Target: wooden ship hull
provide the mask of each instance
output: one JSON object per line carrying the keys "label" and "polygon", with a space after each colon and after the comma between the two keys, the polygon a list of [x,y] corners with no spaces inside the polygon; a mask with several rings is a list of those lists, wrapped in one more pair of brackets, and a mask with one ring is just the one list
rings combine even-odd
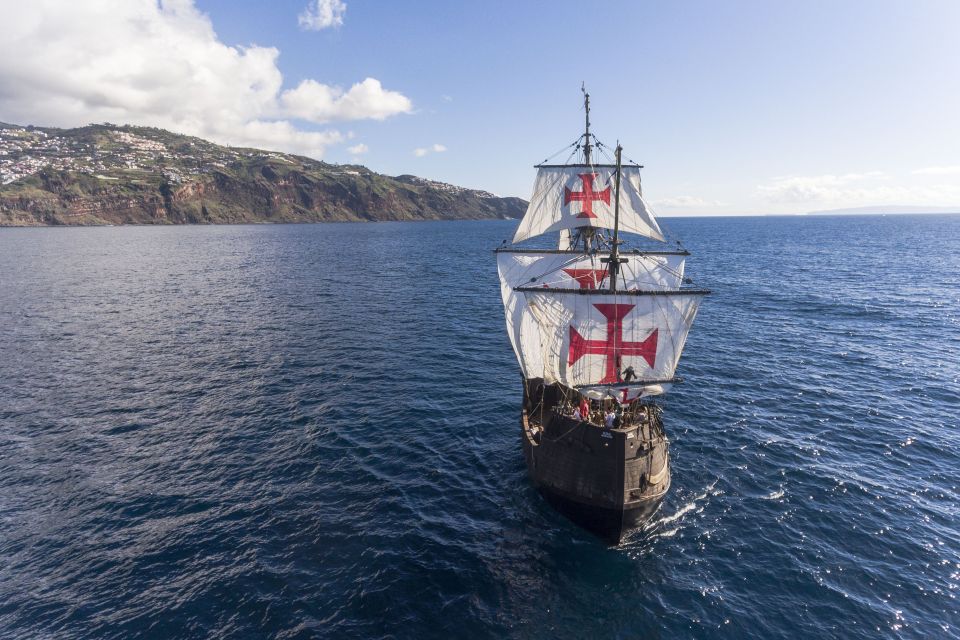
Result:
{"label": "wooden ship hull", "polygon": [[626,532],[643,524],[656,512],[670,485],[670,465],[667,439],[664,434],[659,406],[638,401],[625,412],[623,423],[619,427],[608,429],[597,424],[598,420],[583,421],[564,414],[564,389],[558,385],[544,385],[539,381],[529,381],[525,386],[524,403],[521,419],[521,439],[529,477],[542,496],[559,512],[578,525],[610,543],[617,544]]}

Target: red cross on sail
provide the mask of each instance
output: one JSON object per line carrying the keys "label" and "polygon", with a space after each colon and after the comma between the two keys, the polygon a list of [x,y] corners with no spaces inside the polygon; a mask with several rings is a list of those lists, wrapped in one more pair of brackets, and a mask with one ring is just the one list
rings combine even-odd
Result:
{"label": "red cross on sail", "polygon": [[591,269],[565,268],[561,270],[568,275],[578,283],[580,289],[597,289],[607,275],[608,269]]}
{"label": "red cross on sail", "polygon": [[593,201],[601,201],[608,205],[610,204],[610,197],[611,189],[609,186],[600,191],[593,191],[593,185],[594,181],[598,175],[597,173],[583,173],[578,175],[583,184],[583,190],[575,192],[564,186],[564,204],[565,206],[574,201],[582,203],[582,208],[581,213],[577,214],[576,218],[596,218],[593,208]]}
{"label": "red cross on sail", "polygon": [[658,331],[657,327],[641,342],[624,342],[623,337],[623,319],[636,306],[632,304],[597,303],[593,305],[607,320],[607,330],[605,340],[586,340],[571,324],[570,330],[568,365],[572,365],[582,357],[588,355],[605,355],[605,367],[604,376],[599,382],[604,384],[620,382],[618,372],[622,364],[622,356],[641,356],[654,369],[657,351]]}

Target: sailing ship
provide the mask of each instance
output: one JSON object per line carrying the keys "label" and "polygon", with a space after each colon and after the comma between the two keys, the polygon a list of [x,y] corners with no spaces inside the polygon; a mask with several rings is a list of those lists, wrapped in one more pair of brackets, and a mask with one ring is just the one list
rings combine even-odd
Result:
{"label": "sailing ship", "polygon": [[[671,483],[670,460],[661,407],[653,400],[681,381],[674,373],[699,304],[708,291],[697,287],[683,274],[688,253],[679,242],[671,246],[641,192],[640,165],[623,161],[619,142],[610,159],[609,148],[590,133],[590,98],[584,89],[585,131],[573,144],[568,164],[539,164],[531,200],[512,240],[496,250],[508,334],[523,374],[522,446],[532,484],[555,508],[580,526],[615,544],[626,531],[641,524],[656,512]],[[555,237],[559,243],[546,249],[517,246],[530,239]],[[628,245],[623,239],[628,234],[637,238]]]}

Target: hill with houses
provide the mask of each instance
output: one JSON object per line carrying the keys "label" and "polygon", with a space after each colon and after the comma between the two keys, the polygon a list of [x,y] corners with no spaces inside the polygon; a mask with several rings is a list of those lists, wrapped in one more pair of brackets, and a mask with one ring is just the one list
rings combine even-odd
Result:
{"label": "hill with houses", "polygon": [[0,226],[136,224],[176,224],[514,218],[522,216],[527,203],[520,198],[501,198],[490,193],[407,175],[392,177],[376,173],[363,166],[332,164],[290,154],[226,146],[156,128],[99,124],[67,129],[0,124]]}

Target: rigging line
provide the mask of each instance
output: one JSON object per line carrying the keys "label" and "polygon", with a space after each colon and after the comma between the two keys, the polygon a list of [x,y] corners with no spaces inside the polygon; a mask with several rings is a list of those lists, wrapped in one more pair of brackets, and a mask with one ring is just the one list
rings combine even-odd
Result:
{"label": "rigging line", "polygon": [[[602,143],[595,135],[591,134],[595,142],[595,146],[602,149],[606,150],[610,149],[609,145]],[[643,167],[639,163],[627,157],[626,162],[623,162],[624,166],[631,165],[638,167]],[[605,152],[605,158],[607,158],[607,162],[602,164],[614,164],[612,156]]]}
{"label": "rigging line", "polygon": [[654,266],[653,268],[647,267],[647,274],[654,278],[652,271],[656,269],[660,269],[679,278],[683,277],[681,272],[668,266],[670,262],[666,262],[662,265],[658,261],[654,260],[652,256],[640,255],[635,257],[637,257],[641,260],[649,260]]}
{"label": "rigging line", "polygon": [[540,414],[540,424],[545,434],[545,426],[543,418],[544,409],[545,387],[545,381],[541,386]]}
{"label": "rigging line", "polygon": [[606,164],[615,164],[614,159],[607,151],[608,147],[606,145],[602,145],[598,143],[599,148],[600,148],[604,158],[606,159]]}
{"label": "rigging line", "polygon": [[[603,164],[608,164],[612,165],[615,164],[615,157],[609,154],[610,147],[601,143],[598,140],[597,146],[603,150],[604,157],[607,161]],[[643,167],[637,163],[633,161],[628,159],[626,162],[622,162],[622,166],[627,167],[631,166],[636,167]]]}
{"label": "rigging line", "polygon": [[545,164],[558,155],[570,147],[576,146],[579,142],[579,138],[571,143],[562,147],[543,161],[541,164]]}
{"label": "rigging line", "polygon": [[545,433],[543,437],[544,439],[554,443],[558,442],[562,440],[579,427],[580,423],[576,423],[573,427],[562,435],[555,439],[546,438]]}
{"label": "rigging line", "polygon": [[[556,186],[553,182],[544,181],[540,189],[532,194],[530,201],[532,203],[541,199],[545,193],[546,193]],[[571,159],[576,154],[577,150],[575,148],[566,159],[565,164],[569,164]],[[565,150],[568,147],[564,147]]]}
{"label": "rigging line", "polygon": [[682,240],[678,235],[674,234],[670,227],[663,222],[662,219],[656,219],[665,237],[665,243],[668,239],[670,243],[675,243],[678,248],[685,249]]}
{"label": "rigging line", "polygon": [[592,266],[594,263],[595,255],[583,253],[578,253],[551,270],[547,271],[535,278],[531,278],[530,281],[533,282],[552,274],[566,267],[576,263],[585,258],[589,258]]}

